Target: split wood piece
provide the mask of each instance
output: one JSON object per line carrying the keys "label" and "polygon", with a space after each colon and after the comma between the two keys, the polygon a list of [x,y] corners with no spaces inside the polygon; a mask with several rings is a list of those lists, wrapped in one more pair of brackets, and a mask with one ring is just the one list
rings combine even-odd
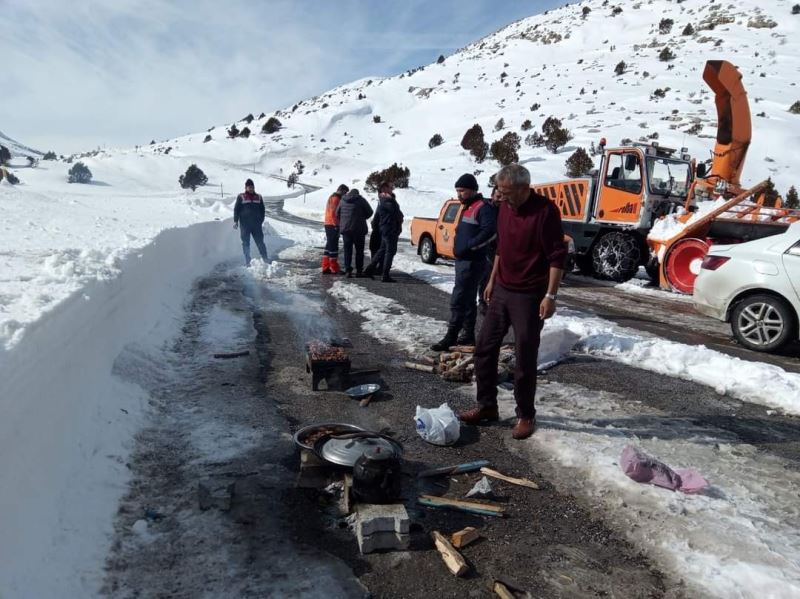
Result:
{"label": "split wood piece", "polygon": [[484,467],[488,466],[490,462],[486,460],[478,460],[478,461],[424,470],[417,474],[418,478],[423,478],[435,476],[440,476],[464,473],[477,471]]}
{"label": "split wood piece", "polygon": [[504,508],[490,504],[478,502],[457,500],[427,495],[420,495],[417,500],[419,504],[429,507],[445,509],[450,509],[494,517],[503,517],[505,510]]}
{"label": "split wood piece", "polygon": [[464,547],[478,539],[482,535],[473,527],[467,527],[452,534],[451,539],[452,545],[457,548],[461,548]]}
{"label": "split wood piece", "polygon": [[359,403],[360,407],[364,407],[368,406],[374,395],[375,394],[370,394],[362,399]]}
{"label": "split wood piece", "polygon": [[458,345],[456,346],[452,346],[448,349],[452,352],[474,353],[475,349],[475,346]]}
{"label": "split wood piece", "polygon": [[251,353],[248,349],[243,351],[235,352],[230,352],[216,353],[212,355],[216,359],[230,359],[247,356]]}
{"label": "split wood piece", "polygon": [[462,358],[462,353],[457,351],[453,352],[444,352],[439,356],[440,362],[448,362]]}
{"label": "split wood piece", "polygon": [[422,359],[423,362],[428,365],[436,365],[437,361],[433,358],[428,356],[423,356]]}
{"label": "split wood piece", "polygon": [[455,576],[462,576],[469,571],[469,566],[463,557],[439,531],[432,531],[432,536],[436,547],[447,567]]}
{"label": "split wood piece", "polygon": [[511,477],[503,474],[487,467],[482,467],[479,471],[483,474],[509,483],[534,489],[540,489],[539,485],[533,481],[527,479]]}
{"label": "split wood piece", "polygon": [[405,362],[404,365],[406,368],[431,373],[435,373],[435,367],[431,365],[418,364],[411,362]]}
{"label": "split wood piece", "polygon": [[350,473],[345,473],[343,479],[343,509],[346,514],[350,514],[352,510],[351,495],[351,491],[353,483],[353,475]]}
{"label": "split wood piece", "polygon": [[506,585],[499,581],[495,581],[493,587],[494,593],[502,599],[515,599],[515,595],[511,591]]}

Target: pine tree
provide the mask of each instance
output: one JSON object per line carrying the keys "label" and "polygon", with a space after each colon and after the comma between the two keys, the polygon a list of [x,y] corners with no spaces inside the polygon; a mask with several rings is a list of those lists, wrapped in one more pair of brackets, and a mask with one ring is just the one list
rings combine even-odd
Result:
{"label": "pine tree", "polygon": [[592,169],[594,165],[592,160],[584,148],[580,147],[565,161],[567,176],[572,177],[580,177],[585,175]]}
{"label": "pine tree", "polygon": [[183,189],[191,188],[193,192],[199,186],[206,185],[208,178],[200,168],[195,164],[191,164],[187,169],[185,173],[179,177],[179,184]]}
{"label": "pine tree", "polygon": [[282,126],[281,122],[275,117],[270,117],[265,123],[262,127],[261,132],[267,134],[271,134],[277,132]]}
{"label": "pine tree", "polygon": [[84,184],[90,182],[92,178],[92,174],[89,168],[83,162],[77,162],[72,166],[68,172],[68,183],[80,183]]}
{"label": "pine tree", "polygon": [[795,209],[800,208],[800,200],[798,197],[798,193],[795,186],[791,186],[788,191],[784,202],[784,206],[788,208]]}

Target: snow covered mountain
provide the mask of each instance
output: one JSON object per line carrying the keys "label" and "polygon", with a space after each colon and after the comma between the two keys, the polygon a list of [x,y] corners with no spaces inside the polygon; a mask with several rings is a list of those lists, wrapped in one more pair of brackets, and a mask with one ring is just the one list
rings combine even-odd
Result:
{"label": "snow covered mountain", "polygon": [[44,153],[24,145],[9,137],[0,130],[0,144],[8,149],[13,157],[18,156],[24,157],[31,156],[35,158],[39,158],[44,155]]}

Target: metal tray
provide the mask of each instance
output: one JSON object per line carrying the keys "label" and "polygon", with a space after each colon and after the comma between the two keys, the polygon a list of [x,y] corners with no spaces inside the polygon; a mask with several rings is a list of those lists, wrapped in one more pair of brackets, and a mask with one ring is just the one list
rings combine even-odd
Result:
{"label": "metal tray", "polygon": [[378,392],[381,388],[380,384],[374,383],[364,384],[355,386],[348,389],[345,392],[348,396],[354,399],[361,399],[372,395]]}

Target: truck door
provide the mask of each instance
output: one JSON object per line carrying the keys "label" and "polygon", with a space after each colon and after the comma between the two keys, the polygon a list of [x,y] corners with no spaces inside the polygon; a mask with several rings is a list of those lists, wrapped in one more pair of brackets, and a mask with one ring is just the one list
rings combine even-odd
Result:
{"label": "truck door", "polygon": [[437,252],[442,255],[450,257],[454,255],[454,248],[455,228],[461,213],[462,205],[459,201],[455,200],[447,203],[443,208],[439,224],[437,225],[436,238],[436,242]]}
{"label": "truck door", "polygon": [[642,159],[641,153],[633,149],[609,152],[603,163],[603,169],[598,183],[600,187],[594,215],[596,221],[619,223],[638,223],[642,208],[644,189]]}

